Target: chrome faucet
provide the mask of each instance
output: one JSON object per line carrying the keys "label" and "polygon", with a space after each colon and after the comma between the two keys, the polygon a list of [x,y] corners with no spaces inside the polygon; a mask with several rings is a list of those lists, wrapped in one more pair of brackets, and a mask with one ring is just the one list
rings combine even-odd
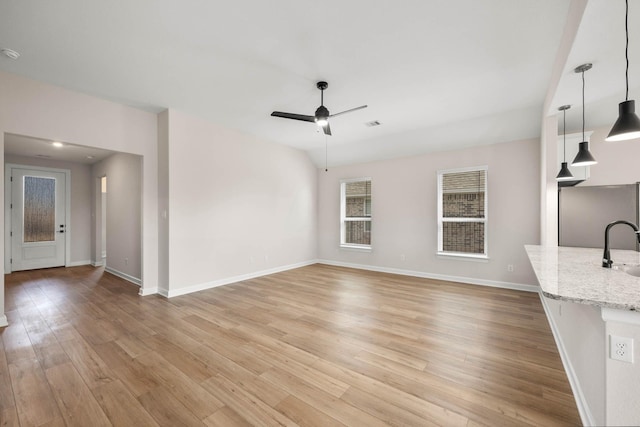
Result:
{"label": "chrome faucet", "polygon": [[611,268],[613,261],[611,260],[609,246],[609,230],[614,226],[618,224],[624,224],[628,225],[633,229],[635,233],[639,243],[640,243],[640,230],[637,225],[625,220],[618,220],[607,224],[605,231],[605,238],[603,259],[602,263],[602,267],[607,268]]}

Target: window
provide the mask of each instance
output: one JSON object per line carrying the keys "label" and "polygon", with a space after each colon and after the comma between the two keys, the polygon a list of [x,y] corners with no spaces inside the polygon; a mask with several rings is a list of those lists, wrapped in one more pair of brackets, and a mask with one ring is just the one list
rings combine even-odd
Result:
{"label": "window", "polygon": [[445,255],[462,256],[480,258],[487,258],[487,239],[486,232],[488,200],[487,195],[487,166],[438,171],[438,253]]}
{"label": "window", "polygon": [[360,179],[345,180],[341,180],[341,247],[347,247],[371,249],[371,178],[358,178]]}

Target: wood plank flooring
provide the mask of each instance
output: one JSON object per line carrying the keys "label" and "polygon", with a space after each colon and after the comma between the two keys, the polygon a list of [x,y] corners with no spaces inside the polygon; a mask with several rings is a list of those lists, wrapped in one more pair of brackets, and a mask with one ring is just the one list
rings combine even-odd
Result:
{"label": "wood plank flooring", "polygon": [[167,300],[158,296],[139,297],[136,287],[95,267],[63,268],[14,273],[6,276],[6,312],[10,325],[0,331],[0,426],[329,426],[468,426],[579,425],[581,420],[537,294],[346,269],[321,265],[314,265]]}

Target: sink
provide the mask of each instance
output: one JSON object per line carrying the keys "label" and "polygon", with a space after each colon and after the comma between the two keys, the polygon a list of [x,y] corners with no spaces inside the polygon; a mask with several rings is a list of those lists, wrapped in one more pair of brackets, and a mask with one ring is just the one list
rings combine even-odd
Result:
{"label": "sink", "polygon": [[631,267],[624,269],[624,272],[632,276],[639,277],[640,277],[640,266],[633,266],[635,267]]}

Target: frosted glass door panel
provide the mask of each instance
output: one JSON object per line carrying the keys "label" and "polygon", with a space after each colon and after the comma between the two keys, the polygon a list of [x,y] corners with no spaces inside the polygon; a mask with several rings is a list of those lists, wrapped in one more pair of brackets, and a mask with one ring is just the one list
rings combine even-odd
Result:
{"label": "frosted glass door panel", "polygon": [[5,271],[15,271],[62,266],[66,265],[66,237],[70,229],[66,223],[67,189],[67,176],[65,172],[45,169],[29,169],[11,165],[9,169],[11,186],[11,248],[9,266],[5,261]]}
{"label": "frosted glass door panel", "polygon": [[24,176],[24,242],[50,242],[55,240],[55,203],[56,183],[55,179],[30,176]]}

